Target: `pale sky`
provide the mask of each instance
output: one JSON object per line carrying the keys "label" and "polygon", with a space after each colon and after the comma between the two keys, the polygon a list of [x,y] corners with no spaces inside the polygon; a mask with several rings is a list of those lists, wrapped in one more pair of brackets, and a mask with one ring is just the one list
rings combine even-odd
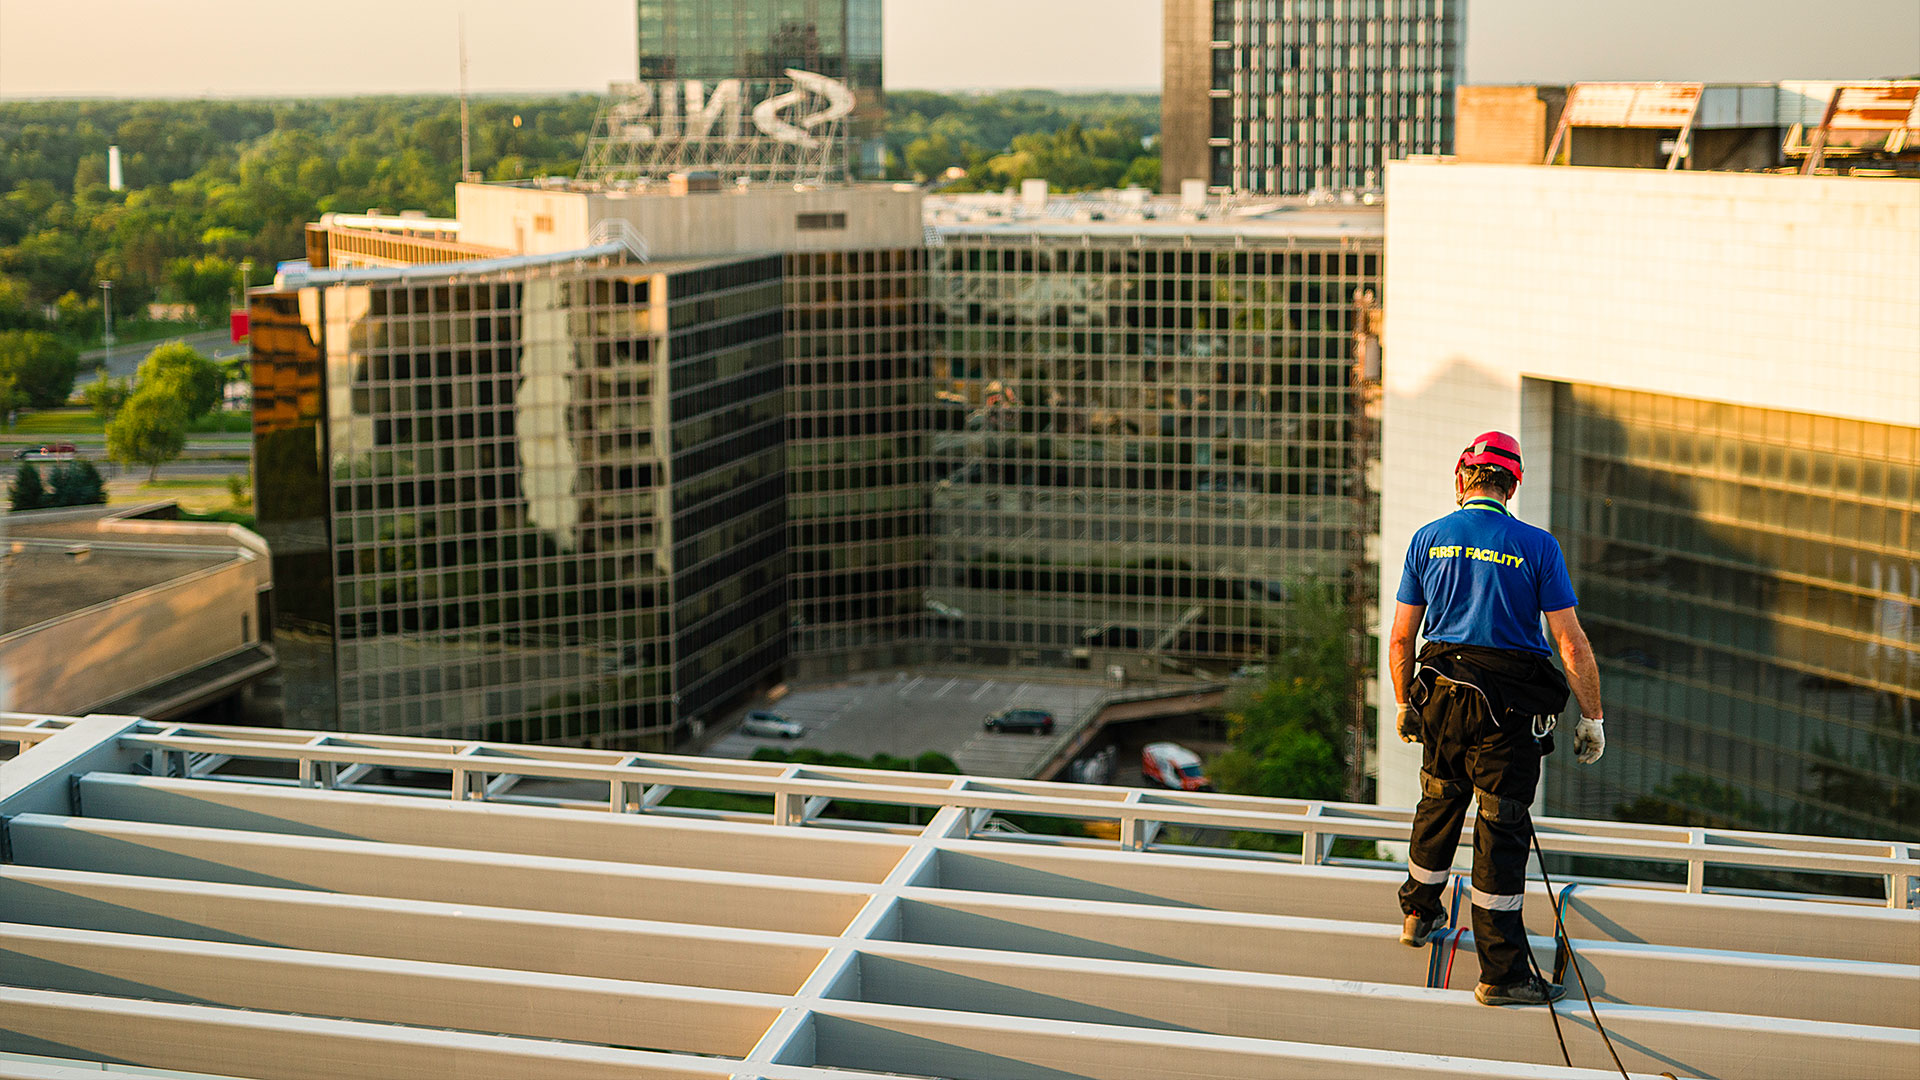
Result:
{"label": "pale sky", "polygon": [[[471,86],[479,92],[569,89],[596,90],[635,73],[633,0],[339,0],[301,4],[259,0],[0,0],[0,97],[309,95],[454,90],[458,85],[456,15],[464,9],[468,26]],[[1494,83],[1629,79],[1760,81],[1793,78],[1867,78],[1920,73],[1920,4],[1908,0],[1609,0],[1470,0],[1467,82]],[[1151,89],[1159,87],[1161,0],[886,0],[886,80],[891,88],[1089,87]]]}

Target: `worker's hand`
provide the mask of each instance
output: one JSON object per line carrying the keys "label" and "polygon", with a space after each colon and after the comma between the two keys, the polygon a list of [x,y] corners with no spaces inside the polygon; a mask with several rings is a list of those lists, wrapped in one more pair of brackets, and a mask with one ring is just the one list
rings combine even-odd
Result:
{"label": "worker's hand", "polygon": [[1591,718],[1583,716],[1576,727],[1574,741],[1574,751],[1577,761],[1582,764],[1590,765],[1601,759],[1605,748],[1604,722],[1602,718]]}
{"label": "worker's hand", "polygon": [[1418,729],[1418,715],[1410,705],[1398,704],[1397,730],[1400,737],[1404,743],[1420,743],[1420,733]]}

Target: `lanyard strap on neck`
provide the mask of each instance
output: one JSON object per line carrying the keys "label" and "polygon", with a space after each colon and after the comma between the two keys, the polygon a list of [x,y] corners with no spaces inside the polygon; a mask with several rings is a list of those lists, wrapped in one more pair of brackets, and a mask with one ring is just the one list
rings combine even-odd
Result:
{"label": "lanyard strap on neck", "polygon": [[1503,503],[1492,497],[1481,496],[1468,499],[1462,505],[1462,509],[1481,509],[1494,511],[1510,517],[1510,512]]}

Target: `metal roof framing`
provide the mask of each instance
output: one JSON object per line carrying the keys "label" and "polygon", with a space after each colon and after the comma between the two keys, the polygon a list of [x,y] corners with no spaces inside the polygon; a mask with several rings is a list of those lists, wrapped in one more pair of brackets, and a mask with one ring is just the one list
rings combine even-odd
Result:
{"label": "metal roof framing", "polygon": [[[1464,951],[1450,986],[1432,986],[1433,950],[1399,945],[1396,867],[1328,857],[1333,837],[1404,839],[1406,813],[1388,808],[391,737],[4,716],[0,738],[29,748],[0,767],[6,858],[0,868],[0,1078],[62,1078],[74,1062],[108,1062],[108,1077],[165,1069],[231,1077],[755,1077],[788,1080],[873,1076],[1145,1080],[1185,1077],[1598,1077],[1615,1074],[1583,1008],[1561,1010],[1576,1068],[1565,1068],[1546,1016],[1475,1005],[1471,932],[1450,934],[1441,948]],[[1906,1077],[1920,1047],[1920,913],[1907,908],[1914,861],[1904,845],[1542,819],[1547,850],[1685,864],[1691,886],[1580,882],[1565,906],[1598,1011],[1635,1074],[1720,1077]],[[1865,876],[1887,887],[1887,903],[1707,891],[1706,868],[1721,865]],[[984,828],[1001,813],[1115,823],[1119,841],[998,833]],[[1305,835],[1307,859],[1215,847],[1223,830]],[[673,805],[676,790],[747,794],[762,810],[699,810]],[[853,803],[916,807],[924,826],[847,821]],[[1527,913],[1536,931],[1553,923],[1544,887],[1532,888]]]}

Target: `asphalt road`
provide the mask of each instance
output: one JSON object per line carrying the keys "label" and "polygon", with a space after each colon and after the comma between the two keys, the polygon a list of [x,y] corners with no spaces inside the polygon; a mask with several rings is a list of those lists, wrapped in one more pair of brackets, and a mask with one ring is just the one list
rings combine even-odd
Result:
{"label": "asphalt road", "polygon": [[229,330],[222,328],[177,337],[117,346],[110,350],[98,349],[83,353],[80,359],[81,385],[90,380],[91,372],[104,363],[110,376],[121,377],[133,375],[139,364],[154,348],[172,341],[183,341],[216,360],[225,360],[246,354],[250,347],[245,343],[231,343]]}
{"label": "asphalt road", "polygon": [[[806,735],[793,741],[749,736],[735,727],[715,739],[705,752],[712,756],[747,757],[760,746],[913,757],[930,749],[947,754],[967,773],[978,776],[1027,777],[1069,741],[1107,690],[1105,686],[1023,678],[1017,673],[993,677],[904,672],[878,681],[799,689],[772,706],[756,702],[752,707],[776,712],[806,726]],[[985,732],[981,722],[986,715],[1013,706],[1043,708],[1053,713],[1058,723],[1052,736]]]}

